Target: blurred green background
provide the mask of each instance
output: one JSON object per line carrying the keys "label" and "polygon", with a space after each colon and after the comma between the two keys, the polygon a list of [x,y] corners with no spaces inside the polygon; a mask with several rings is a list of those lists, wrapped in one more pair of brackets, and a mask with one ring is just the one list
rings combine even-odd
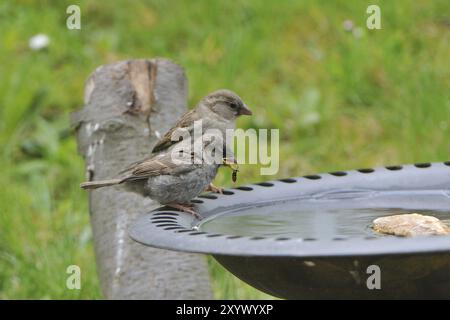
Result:
{"label": "blurred green background", "polygon": [[[97,66],[128,58],[168,57],[184,66],[189,79],[189,102],[191,106],[210,91],[224,87],[235,90],[255,112],[254,116],[239,120],[238,126],[244,128],[280,128],[280,170],[277,177],[297,176],[309,173],[393,164],[449,160],[450,140],[449,57],[450,1],[276,1],[4,1],[0,6],[0,298],[101,298],[96,271],[86,194],[78,186],[84,176],[84,161],[77,155],[75,139],[68,126],[68,113],[82,106],[84,80]],[[224,299],[270,297],[248,287],[210,260],[210,268],[216,297]],[[67,290],[65,286],[67,265],[78,264],[82,271],[82,290]],[[82,30],[67,30],[66,25],[66,7],[74,3],[81,7]],[[366,9],[369,4],[379,4],[382,15],[382,30],[368,30]],[[47,49],[33,52],[28,45],[29,39],[37,33],[44,33],[51,39]],[[261,177],[257,166],[244,166],[239,178],[241,184],[273,177]],[[217,184],[230,185],[229,171],[218,176]]]}

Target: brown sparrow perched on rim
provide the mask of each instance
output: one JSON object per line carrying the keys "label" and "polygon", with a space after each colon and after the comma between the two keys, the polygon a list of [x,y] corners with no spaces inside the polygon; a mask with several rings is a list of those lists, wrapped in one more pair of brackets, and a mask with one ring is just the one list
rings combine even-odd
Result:
{"label": "brown sparrow perched on rim", "polygon": [[[202,193],[215,177],[219,167],[226,163],[219,161],[209,161],[205,160],[205,154],[197,150],[184,152],[190,149],[190,141],[181,141],[169,149],[138,162],[132,164],[112,179],[84,182],[79,186],[84,189],[94,189],[118,185],[123,185],[127,191],[134,192],[151,198],[162,204],[191,214],[200,219],[200,217],[190,200]],[[211,142],[207,140],[202,140],[203,148],[207,147]],[[222,160],[222,153],[218,160]]]}

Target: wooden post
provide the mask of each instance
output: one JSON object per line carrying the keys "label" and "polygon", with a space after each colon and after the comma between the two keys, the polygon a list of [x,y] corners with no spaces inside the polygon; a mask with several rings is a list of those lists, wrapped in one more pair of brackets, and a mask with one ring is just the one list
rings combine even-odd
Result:
{"label": "wooden post", "polygon": [[[86,159],[86,180],[99,180],[113,176],[127,165],[148,156],[157,139],[168,130],[187,109],[187,80],[181,67],[166,59],[129,60],[99,67],[88,79],[85,88],[84,108],[72,114],[71,123],[76,129],[79,153]],[[90,191],[89,196],[90,213],[99,276],[104,297],[110,299],[211,299],[212,295],[205,258],[199,255],[174,252],[147,247],[135,242],[128,237],[127,227],[140,214],[158,207],[158,203],[125,190],[119,186]]]}

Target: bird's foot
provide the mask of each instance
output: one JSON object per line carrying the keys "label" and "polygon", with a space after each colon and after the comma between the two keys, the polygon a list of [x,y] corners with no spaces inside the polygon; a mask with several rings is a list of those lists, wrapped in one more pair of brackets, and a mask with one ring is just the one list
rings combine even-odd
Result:
{"label": "bird's foot", "polygon": [[167,206],[193,215],[195,218],[200,219],[202,218],[200,214],[199,213],[195,211],[195,208],[193,204],[187,204],[169,203],[171,204],[167,204]]}
{"label": "bird's foot", "polygon": [[216,193],[223,194],[224,189],[220,187],[215,186],[214,184],[210,183],[208,187],[203,191],[207,192],[211,192]]}

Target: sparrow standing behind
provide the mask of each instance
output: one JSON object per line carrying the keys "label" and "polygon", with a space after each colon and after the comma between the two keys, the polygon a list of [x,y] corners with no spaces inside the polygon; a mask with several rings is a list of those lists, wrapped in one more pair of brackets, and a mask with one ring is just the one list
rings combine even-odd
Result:
{"label": "sparrow standing behind", "polygon": [[[209,94],[200,100],[195,108],[185,113],[172,129],[170,129],[156,144],[152,151],[153,154],[165,151],[178,142],[172,140],[173,133],[178,129],[186,129],[193,138],[194,124],[195,121],[202,120],[202,134],[210,129],[219,129],[222,135],[221,138],[225,141],[227,129],[234,129],[236,120],[240,115],[252,115],[252,112],[246,105],[238,95],[231,91],[226,89],[220,89]],[[222,193],[222,189],[215,186],[211,183],[206,190],[216,192]],[[231,153],[226,145],[226,157]]]}

